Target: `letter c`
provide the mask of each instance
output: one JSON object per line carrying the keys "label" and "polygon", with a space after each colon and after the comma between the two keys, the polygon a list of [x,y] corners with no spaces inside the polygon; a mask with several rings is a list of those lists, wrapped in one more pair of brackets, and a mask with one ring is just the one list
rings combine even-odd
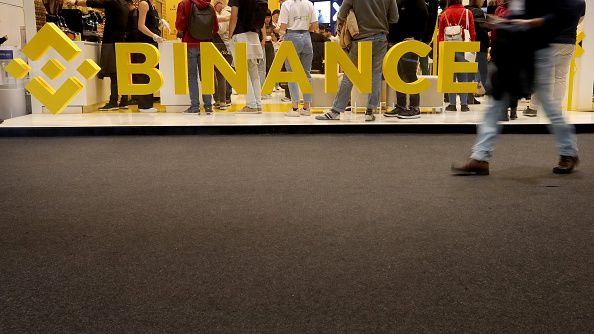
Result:
{"label": "letter c", "polygon": [[431,87],[431,82],[423,78],[411,83],[404,82],[398,73],[397,67],[400,60],[406,53],[413,53],[421,57],[427,56],[431,51],[431,47],[422,42],[414,40],[400,42],[393,46],[388,52],[383,63],[383,71],[384,77],[389,86],[396,91],[406,94],[419,94]]}

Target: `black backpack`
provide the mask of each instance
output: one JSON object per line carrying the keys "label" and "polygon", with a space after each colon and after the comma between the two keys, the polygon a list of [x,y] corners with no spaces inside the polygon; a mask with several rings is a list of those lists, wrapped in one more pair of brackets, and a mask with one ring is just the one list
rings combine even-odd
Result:
{"label": "black backpack", "polygon": [[210,5],[200,10],[192,1],[191,5],[191,9],[188,26],[188,30],[191,37],[197,40],[205,41],[212,40],[214,34],[213,30],[214,24],[214,9]]}
{"label": "black backpack", "polygon": [[254,5],[248,26],[256,31],[260,31],[264,25],[265,21],[266,15],[269,9],[267,0],[255,0]]}

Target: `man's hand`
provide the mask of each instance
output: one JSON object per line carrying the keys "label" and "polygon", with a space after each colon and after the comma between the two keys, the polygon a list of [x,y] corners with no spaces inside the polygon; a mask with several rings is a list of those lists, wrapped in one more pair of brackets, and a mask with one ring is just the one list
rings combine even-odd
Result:
{"label": "man's hand", "polygon": [[511,24],[524,27],[527,29],[536,28],[540,27],[544,25],[544,19],[540,18],[535,18],[533,19],[515,19],[510,21]]}

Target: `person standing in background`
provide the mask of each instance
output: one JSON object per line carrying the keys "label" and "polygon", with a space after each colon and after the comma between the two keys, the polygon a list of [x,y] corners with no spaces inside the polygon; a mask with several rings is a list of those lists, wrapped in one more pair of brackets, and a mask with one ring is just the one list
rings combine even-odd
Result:
{"label": "person standing in background", "polygon": [[[219,29],[218,34],[215,34],[214,39],[215,44],[229,65],[233,64],[233,59],[230,50],[230,40],[228,35],[229,27],[229,21],[231,14],[231,8],[226,5],[226,0],[214,0],[214,6],[219,24]],[[227,110],[231,102],[232,88],[219,70],[215,67],[215,73],[217,81],[214,98],[214,109]]]}
{"label": "person standing in background", "polygon": [[265,40],[264,52],[266,55],[266,74],[268,74],[274,59],[275,51],[274,44],[278,43],[278,39],[274,31],[274,25],[272,21],[272,15],[267,15],[265,22],[265,33],[266,31]]}
{"label": "person standing in background", "polygon": [[[476,41],[474,22],[472,14],[462,5],[462,0],[449,0],[449,4],[446,10],[442,14],[440,18],[439,29],[439,36],[438,41],[441,42],[445,40],[445,31],[446,27],[454,26],[458,25],[462,27],[462,30],[468,29],[470,33],[470,41]],[[462,112],[466,112],[470,111],[468,104],[468,96],[473,94],[464,93],[460,94],[461,110]],[[446,111],[457,111],[456,104],[456,98],[458,94],[448,94],[450,104],[446,107]],[[468,73],[456,73],[455,78],[457,82],[468,82]],[[467,62],[463,52],[457,52],[455,58],[455,62]],[[464,41],[464,33],[462,32],[461,40]]]}
{"label": "person standing in background", "polygon": [[[121,43],[125,41],[126,30],[129,11],[127,0],[66,0],[66,4],[73,6],[99,8],[104,9],[105,15],[105,23],[102,43],[101,48],[101,53],[99,65],[102,68],[97,77],[101,79],[106,77],[110,77],[110,95],[109,102],[104,106],[99,108],[100,111],[110,111],[120,109],[119,100],[119,95],[117,79],[117,70],[115,52],[115,43]],[[127,109],[127,98],[121,106],[123,109]]]}
{"label": "person standing in background", "polygon": [[[330,39],[320,32],[311,31],[310,34],[311,39],[313,48],[312,73],[317,72],[315,73],[324,74],[325,72],[325,43],[330,41]],[[319,25],[320,28],[324,26]]]}
{"label": "person standing in background", "polygon": [[[126,43],[133,43],[139,41],[138,20],[138,9],[132,0],[127,0],[129,12],[126,29],[125,40]],[[128,95],[121,95],[119,106],[121,110],[128,110],[130,105],[138,104],[134,97],[130,100]],[[133,74],[133,83],[137,83]]]}
{"label": "person standing in background", "polygon": [[[317,30],[317,25],[318,21],[313,3],[307,0],[288,0],[282,6],[279,21],[281,25],[280,33],[282,41],[292,42],[296,50],[308,80],[312,82],[311,75],[311,71],[313,56],[313,47],[310,32]],[[292,108],[285,115],[291,117],[308,116],[312,114],[310,108],[312,100],[311,94],[303,94],[304,105],[302,109],[299,109],[299,105],[300,93],[298,84],[294,82],[289,82],[289,87],[292,105]],[[288,72],[292,71],[290,63],[286,60],[285,65]]]}
{"label": "person standing in background", "polygon": [[[156,10],[153,5],[151,0],[141,0],[138,5],[138,42],[144,43],[148,43],[157,47],[157,43],[163,42],[161,35],[160,27],[161,21]],[[153,113],[159,111],[153,106],[154,102],[153,94],[148,94],[146,95],[140,95],[136,96],[139,111],[142,112]],[[138,73],[136,83],[141,84],[145,84],[149,83],[150,79],[147,75]],[[138,55],[135,62],[142,63],[146,60],[143,55]]]}
{"label": "person standing in background", "polygon": [[[229,5],[232,9],[231,13],[229,31],[229,37],[232,39],[231,44],[232,55],[236,60],[235,51],[235,45],[238,43],[247,43],[248,52],[248,93],[246,97],[246,106],[236,113],[245,114],[260,114],[262,111],[261,88],[260,78],[258,68],[258,61],[263,59],[263,52],[261,44],[258,37],[258,32],[263,28],[263,24],[260,18],[255,18],[256,0],[230,0]],[[254,26],[258,22],[258,27]]]}
{"label": "person standing in background", "polygon": [[[426,24],[425,31],[422,37],[421,41],[433,47],[437,47],[437,45],[433,45],[433,39],[437,25],[439,4],[439,0],[425,0],[426,10],[427,8],[428,18]],[[431,52],[428,56],[419,59],[422,75],[431,75],[429,64],[429,58],[432,57]]]}
{"label": "person standing in background", "polygon": [[[280,23],[278,23],[278,20],[280,15],[280,11],[279,9],[275,9],[272,13],[272,20],[273,32],[277,41],[273,43],[274,51],[274,57],[276,57],[276,55],[280,46]],[[275,91],[281,90],[282,89],[280,85],[280,83],[276,83],[275,86]]]}
{"label": "person standing in background", "polygon": [[[479,72],[475,77],[475,81],[479,82],[484,88],[488,78],[488,52],[490,45],[489,30],[486,25],[486,15],[482,8],[484,4],[484,0],[470,0],[470,4],[466,9],[470,10],[473,16],[476,35],[476,39],[480,44],[480,51],[476,53],[476,61],[478,64]],[[474,95],[470,95],[469,97],[473,104],[480,104],[480,102],[474,98]]]}
{"label": "person standing in background", "polygon": [[[383,61],[386,54],[388,45],[387,38],[390,25],[398,22],[399,17],[397,4],[396,0],[368,0],[364,1],[350,0],[344,0],[338,14],[338,20],[341,24],[346,21],[351,9],[357,19],[359,27],[359,33],[352,42],[349,52],[349,57],[354,64],[358,64],[358,44],[361,42],[372,42],[372,91],[369,95],[365,116],[365,121],[375,121],[374,111],[380,106]],[[331,109],[325,113],[316,117],[317,120],[340,120],[340,116],[349,104],[353,83],[346,75],[342,80],[339,91],[337,94]]]}
{"label": "person standing in background", "polygon": [[280,14],[280,10],[278,9],[274,9],[276,10],[272,11],[272,25],[275,33],[277,37],[277,40],[279,37],[280,25],[278,22],[278,21]]}
{"label": "person standing in background", "polygon": [[[276,42],[276,38],[274,35],[274,29],[272,25],[272,15],[269,9],[266,14],[264,25],[260,33],[259,33],[263,51],[263,59],[259,63],[259,71],[261,86],[263,86],[273,61],[275,52],[273,43]],[[268,95],[262,95],[262,99],[271,99],[272,95],[266,94]]]}
{"label": "person standing in background", "polygon": [[[509,116],[506,109],[503,114],[501,120],[504,121],[514,120],[517,119],[517,110],[519,99],[517,98],[511,98],[509,102]],[[510,1],[501,0],[497,0],[497,7],[494,13],[494,17],[502,18],[506,18],[509,13],[508,6]],[[500,48],[499,44],[497,40],[497,29],[493,29],[495,30],[491,30],[490,43],[491,46],[490,51],[491,62],[493,63],[499,48]]]}
{"label": "person standing in background", "polygon": [[[399,21],[395,24],[390,25],[390,32],[388,36],[389,48],[403,41],[415,40],[420,41],[423,37],[426,28],[426,24],[429,16],[426,5],[424,0],[399,0],[398,5]],[[413,119],[420,118],[420,94],[415,94],[409,95],[396,91],[397,100],[393,110],[384,113],[384,117],[397,117],[403,119]],[[418,80],[417,73],[419,56],[413,53],[406,53],[398,63],[398,73],[404,82],[411,83]],[[409,106],[407,109],[407,97],[409,97]]]}
{"label": "person standing in background", "polygon": [[496,10],[499,5],[499,0],[488,0],[487,10],[487,14],[490,15],[494,15]]}
{"label": "person standing in background", "polygon": [[[563,20],[559,21],[553,32],[553,36],[551,46],[554,56],[554,70],[553,99],[562,104],[565,98],[567,87],[567,80],[570,64],[574,54],[577,36],[577,30],[578,24],[584,19],[586,12],[586,4],[585,0],[565,0],[560,3],[568,9],[564,10],[572,15]],[[537,111],[538,99],[533,95],[529,106],[523,111],[523,115],[529,117],[537,117]]]}
{"label": "person standing in background", "polygon": [[[182,0],[178,5],[177,9],[176,26],[178,33],[182,35],[182,42],[187,43],[188,61],[188,79],[190,100],[191,106],[183,113],[193,115],[200,115],[200,110],[199,89],[198,80],[200,76],[200,42],[213,42],[212,38],[219,31],[218,20],[215,11],[208,0]],[[192,27],[190,23],[190,16],[192,15],[193,7],[201,11],[210,11],[212,19],[212,26],[208,27]],[[212,103],[212,95],[202,95],[206,115],[212,114],[213,110]],[[207,28],[208,30],[205,36],[210,36],[210,38],[200,39],[193,38],[193,34],[198,30],[202,31]]]}

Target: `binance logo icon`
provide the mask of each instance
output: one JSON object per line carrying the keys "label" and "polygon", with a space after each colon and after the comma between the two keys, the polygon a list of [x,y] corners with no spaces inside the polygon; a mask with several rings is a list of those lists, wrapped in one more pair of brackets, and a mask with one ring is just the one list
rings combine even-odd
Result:
{"label": "binance logo icon", "polygon": [[[81,51],[79,47],[75,44],[53,23],[49,23],[45,25],[23,49],[23,53],[30,59],[34,61],[38,61],[52,48],[68,62],[72,62],[80,55]],[[72,100],[81,92],[84,87],[83,83],[76,77],[70,77],[66,79],[65,83],[56,90],[45,80],[40,76],[32,78],[26,89],[36,98],[52,113],[56,114],[61,113]],[[40,70],[52,80],[59,79],[67,68],[57,59],[50,59]],[[31,68],[28,64],[21,59],[13,59],[5,69],[11,75],[17,79],[22,79],[30,72]],[[83,61],[77,70],[84,78],[88,80],[96,76],[100,69],[99,66],[92,60],[88,59]]]}

